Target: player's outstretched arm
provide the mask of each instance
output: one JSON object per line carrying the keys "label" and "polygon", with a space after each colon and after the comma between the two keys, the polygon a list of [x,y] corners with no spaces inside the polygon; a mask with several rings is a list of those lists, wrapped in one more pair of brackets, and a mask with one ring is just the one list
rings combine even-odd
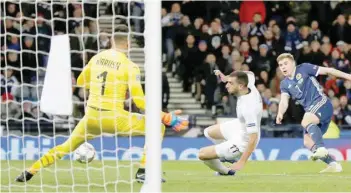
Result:
{"label": "player's outstretched arm", "polygon": [[245,151],[241,156],[241,158],[237,161],[239,162],[234,163],[230,168],[235,171],[242,169],[246,163],[252,153],[255,149],[257,143],[258,137],[258,133],[250,133],[249,136],[248,145]]}
{"label": "player's outstretched arm", "polygon": [[136,64],[132,63],[130,67],[126,71],[129,77],[128,78],[128,85],[131,95],[133,101],[139,110],[145,111],[145,96],[142,88],[141,81],[140,70],[138,66]]}
{"label": "player's outstretched arm", "polygon": [[229,77],[224,75],[220,70],[214,70],[214,74],[220,78],[223,83],[226,83]]}
{"label": "player's outstretched arm", "polygon": [[347,73],[345,73],[336,69],[332,68],[324,67],[319,67],[319,74],[322,75],[332,75],[337,77],[338,78],[342,78],[347,80],[351,80],[351,75]]}
{"label": "player's outstretched arm", "polygon": [[276,118],[276,122],[277,124],[281,124],[282,119],[283,121],[283,116],[288,108],[289,100],[289,95],[286,93],[282,93],[281,95],[281,99],[279,104],[278,113]]}
{"label": "player's outstretched arm", "polygon": [[90,62],[84,67],[82,72],[80,74],[77,80],[77,86],[81,86],[86,88],[84,89],[89,89],[90,87],[90,75],[91,69],[90,71],[91,67],[91,59]]}
{"label": "player's outstretched arm", "polygon": [[180,116],[182,112],[181,110],[177,110],[169,113],[161,112],[161,117],[162,123],[163,123],[168,126],[172,127],[172,129],[178,132],[179,131],[183,130],[187,128],[189,124],[189,121],[180,117]]}
{"label": "player's outstretched arm", "polygon": [[[140,81],[140,72],[139,68],[136,64],[132,64],[132,69],[127,72],[129,74],[128,83],[131,94],[133,101],[139,109],[145,111],[145,105],[144,94]],[[168,113],[162,112],[161,113],[161,117],[162,123],[168,126],[170,126],[176,131],[180,131],[186,129],[188,125],[188,120],[183,119],[178,116],[182,113],[181,109],[176,111]]]}

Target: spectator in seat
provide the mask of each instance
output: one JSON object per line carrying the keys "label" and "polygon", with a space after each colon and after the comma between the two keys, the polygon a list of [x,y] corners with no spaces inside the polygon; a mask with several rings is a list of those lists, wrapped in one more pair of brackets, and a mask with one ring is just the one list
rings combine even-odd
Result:
{"label": "spectator in seat", "polygon": [[268,46],[265,44],[261,44],[259,47],[259,54],[255,67],[256,68],[251,70],[254,70],[258,75],[258,72],[263,71],[263,70],[269,73],[269,79],[273,78],[275,71],[271,70],[276,68],[276,64],[273,59],[273,58],[268,51]]}
{"label": "spectator in seat", "polygon": [[254,56],[250,51],[250,47],[248,42],[246,41],[242,41],[240,47],[240,56],[241,54],[244,58],[244,63],[248,65],[250,68],[251,69],[254,64]]}
{"label": "spectator in seat", "polygon": [[339,15],[336,20],[335,20],[330,32],[330,36],[332,44],[334,44],[334,45],[339,41],[341,40],[348,43],[351,43],[349,35],[351,31],[350,32],[350,27],[346,22],[345,16],[343,15]]}
{"label": "spectator in seat", "polygon": [[190,34],[194,34],[194,28],[191,23],[189,17],[185,15],[184,14],[181,20],[181,23],[179,27],[177,29],[175,41],[175,45],[177,48],[181,48],[184,47],[186,38]]}
{"label": "spectator in seat", "polygon": [[254,58],[257,58],[259,54],[259,40],[258,36],[251,36],[249,41],[250,45],[250,52],[253,54]]}
{"label": "spectator in seat", "polygon": [[23,78],[23,82],[25,83],[29,83],[30,82],[32,77],[36,75],[37,61],[35,52],[34,39],[31,37],[24,37],[24,42],[22,48],[23,48],[22,53],[22,66],[27,68],[22,69]]}
{"label": "spectator in seat", "polygon": [[18,12],[18,8],[17,8],[16,4],[12,3],[7,3],[6,16],[13,17],[15,18]]}
{"label": "spectator in seat", "polygon": [[287,25],[287,32],[285,38],[285,48],[284,46],[285,51],[295,54],[296,54],[297,51],[302,48],[302,45],[298,31],[296,28],[296,24],[294,22],[290,21]]}
{"label": "spectator in seat", "polygon": [[52,34],[51,27],[45,23],[43,16],[43,14],[39,13],[38,12],[37,23],[37,28],[38,34],[42,35],[44,36],[39,36],[37,39],[38,46],[38,50],[42,51],[49,52],[50,41],[50,37]]}
{"label": "spectator in seat", "polygon": [[349,73],[350,71],[350,62],[346,59],[342,59],[341,57],[341,53],[339,49],[335,48],[332,51],[330,64],[329,64],[330,66],[335,68],[346,73]]}
{"label": "spectator in seat", "polygon": [[333,111],[333,115],[332,119],[336,124],[340,125],[342,124],[343,116],[341,109],[340,102],[340,101],[337,97],[333,97],[332,100]]}
{"label": "spectator in seat", "polygon": [[330,58],[331,48],[332,48],[331,44],[327,43],[324,43],[321,47],[321,51],[323,55],[322,56],[322,66],[327,67],[329,67],[329,63],[328,65]]}
{"label": "spectator in seat", "polygon": [[231,45],[233,49],[239,49],[240,47],[241,42],[241,38],[240,34],[236,34],[238,35],[233,35],[232,38],[232,44]]}
{"label": "spectator in seat", "polygon": [[14,27],[14,25],[15,21],[12,19],[6,18],[5,21],[5,31],[6,33],[10,33],[18,35],[20,34],[20,31]]}
{"label": "spectator in seat", "polygon": [[307,26],[303,26],[301,27],[299,33],[300,31],[301,40],[302,42],[306,41],[310,43],[311,43],[312,39],[312,36],[310,34],[310,28]]}
{"label": "spectator in seat", "polygon": [[337,80],[335,76],[333,76],[329,75],[324,87],[325,89],[325,93],[327,93],[327,95],[331,98],[339,94],[340,89],[339,88],[337,84]]}
{"label": "spectator in seat", "polygon": [[180,59],[179,74],[182,78],[183,82],[183,91],[185,92],[189,92],[190,86],[192,82],[193,78],[194,70],[194,63],[196,63],[196,58],[192,57],[193,56],[198,52],[197,48],[195,45],[195,39],[193,35],[188,35],[186,39],[186,44],[185,46],[181,51],[179,50],[176,51],[179,59]]}
{"label": "spectator in seat", "polygon": [[267,27],[264,23],[264,20],[262,20],[262,15],[259,13],[255,13],[253,17],[249,32],[250,36],[257,36],[262,42],[264,34],[267,29]]}
{"label": "spectator in seat", "polygon": [[316,40],[318,41],[322,40],[323,34],[321,30],[319,29],[319,25],[318,21],[314,20],[311,23],[311,31],[310,33],[312,37],[312,40]]}
{"label": "spectator in seat", "polygon": [[35,35],[36,33],[36,28],[34,26],[34,21],[31,19],[25,21],[23,26],[22,27],[22,33],[24,34],[28,34]]}
{"label": "spectator in seat", "polygon": [[274,52],[273,54],[277,56],[278,55],[285,51],[284,50],[285,40],[282,34],[281,30],[278,25],[274,24],[272,29],[273,35],[273,44],[274,42],[273,51]]}
{"label": "spectator in seat", "polygon": [[[198,50],[196,54],[194,55],[194,59],[197,61],[193,64],[194,66],[194,77],[200,77],[202,72],[203,64],[208,54],[207,43],[205,42],[207,41],[201,40],[198,45]],[[198,82],[196,82],[195,85],[195,93],[192,94],[195,94],[195,99],[199,101],[201,97],[202,89],[201,84]]]}
{"label": "spectator in seat", "polygon": [[240,35],[242,39],[243,40],[248,41],[249,39],[249,25],[245,23],[241,23],[240,28]]}
{"label": "spectator in seat", "polygon": [[240,37],[240,25],[239,21],[235,20],[233,21],[232,21],[229,28],[227,32],[232,36],[237,35]]}
{"label": "spectator in seat", "polygon": [[4,94],[9,97],[15,97],[19,94],[18,91],[19,86],[19,82],[15,76],[14,75],[14,70],[11,68],[7,68],[1,76],[1,95],[5,95]]}
{"label": "spectator in seat", "polygon": [[201,36],[201,28],[204,22],[204,20],[200,17],[199,17],[195,19],[193,26],[194,26],[193,33],[194,36],[197,42],[198,41],[202,38],[200,38]]}
{"label": "spectator in seat", "polygon": [[265,87],[265,88],[269,88],[269,76],[267,71],[263,70],[264,71],[260,71],[259,74],[259,80],[261,80]]}
{"label": "spectator in seat", "polygon": [[320,50],[320,46],[321,48],[319,41],[315,40],[314,39],[311,43],[311,60],[308,62],[316,65],[322,65],[323,59],[323,55],[321,51]]}
{"label": "spectator in seat", "polygon": [[307,41],[303,41],[305,42],[302,42],[303,47],[300,52],[301,52],[299,56],[298,61],[299,64],[304,63],[311,63],[312,57],[311,51],[311,47],[310,47],[308,42]]}
{"label": "spectator in seat", "polygon": [[228,45],[223,45],[221,51],[222,54],[221,55],[217,60],[217,62],[218,66],[221,71],[221,72],[225,72],[228,68],[230,69],[232,65],[231,66],[232,61],[230,53],[230,49]]}
{"label": "spectator in seat", "polygon": [[204,89],[203,89],[205,96],[205,105],[207,110],[211,110],[213,103],[214,105],[214,93],[217,88],[218,82],[217,77],[213,72],[214,70],[218,70],[218,67],[216,63],[216,58],[214,54],[208,54],[206,58],[205,62],[202,67],[201,71],[201,75],[198,80],[200,82]]}
{"label": "spectator in seat", "polygon": [[211,21],[211,29],[210,27],[209,32],[210,38],[209,36],[210,46],[210,50],[214,53],[216,57],[220,57],[221,53],[221,46],[229,43],[226,35],[222,30],[220,24],[217,22],[213,21],[212,23]]}
{"label": "spectator in seat", "polygon": [[[20,68],[20,61],[19,57],[17,53],[13,51],[8,51],[6,64],[8,65],[6,66],[17,67],[15,68]],[[17,74],[16,75],[17,77]]]}
{"label": "spectator in seat", "polygon": [[207,24],[203,24],[201,27],[201,30],[200,39],[203,40],[207,41],[208,44],[210,42],[209,27]]}
{"label": "spectator in seat", "polygon": [[168,70],[172,69],[171,68],[171,64],[173,63],[173,57],[175,48],[173,39],[174,41],[176,34],[176,30],[177,28],[180,24],[181,19],[183,15],[181,12],[181,8],[179,4],[177,3],[173,3],[175,4],[172,4],[171,12],[166,15],[167,16],[163,17],[161,22],[162,26],[163,27],[167,27],[167,30],[165,36],[165,40],[167,52],[167,56]]}
{"label": "spectator in seat", "polygon": [[[268,50],[273,52],[274,47],[275,47],[274,45],[273,36],[273,32],[270,30],[268,30],[264,32],[264,41],[263,39],[262,44],[265,44],[268,48]],[[275,53],[271,53],[273,54]]]}
{"label": "spectator in seat", "polygon": [[9,50],[13,50],[20,51],[21,47],[20,44],[19,39],[16,35],[14,35],[10,37],[10,42],[7,46],[8,51]]}

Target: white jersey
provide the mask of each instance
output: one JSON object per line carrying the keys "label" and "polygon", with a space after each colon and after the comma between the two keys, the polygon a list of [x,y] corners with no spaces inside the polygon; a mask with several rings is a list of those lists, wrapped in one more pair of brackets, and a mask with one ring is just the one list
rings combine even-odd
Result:
{"label": "white jersey", "polygon": [[256,146],[259,142],[260,138],[260,134],[261,120],[263,109],[262,99],[260,94],[255,85],[255,78],[252,72],[247,72],[249,80],[248,87],[251,90],[248,94],[238,97],[236,110],[238,118],[220,124],[220,129],[222,134],[226,141],[220,144],[216,144],[216,152],[219,157],[228,160],[234,160],[240,158],[241,154],[246,150],[248,143],[249,138],[249,134],[256,133],[258,134],[258,138]]}
{"label": "white jersey", "polygon": [[[249,78],[248,88],[250,89],[250,93],[247,94],[242,96],[238,97],[236,110],[238,118],[242,125],[239,132],[242,133],[243,140],[248,143],[248,134],[254,133],[258,133],[258,137],[260,137],[261,121],[263,109],[262,99],[260,94],[256,87],[255,86],[255,79],[254,75],[250,72],[247,73]],[[257,142],[258,143],[259,139]]]}

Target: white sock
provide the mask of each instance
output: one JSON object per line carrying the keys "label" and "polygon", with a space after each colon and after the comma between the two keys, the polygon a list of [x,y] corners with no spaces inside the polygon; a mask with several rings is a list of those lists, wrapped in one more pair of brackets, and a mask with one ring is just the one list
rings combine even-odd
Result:
{"label": "white sock", "polygon": [[203,162],[210,168],[215,171],[219,172],[223,174],[227,174],[229,172],[229,168],[228,168],[221,163],[219,159],[214,159],[210,160],[207,160]]}

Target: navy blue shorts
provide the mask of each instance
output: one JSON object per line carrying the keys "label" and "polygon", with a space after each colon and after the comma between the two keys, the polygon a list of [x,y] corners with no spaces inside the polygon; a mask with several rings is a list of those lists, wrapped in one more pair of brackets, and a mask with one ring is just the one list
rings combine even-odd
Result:
{"label": "navy blue shorts", "polygon": [[[322,134],[326,133],[327,130],[331,121],[333,114],[333,107],[331,101],[328,99],[322,99],[322,100],[312,105],[312,108],[305,112],[309,112],[314,114],[319,118],[320,122],[318,125],[320,127]],[[306,129],[305,128],[305,133],[308,133]]]}

